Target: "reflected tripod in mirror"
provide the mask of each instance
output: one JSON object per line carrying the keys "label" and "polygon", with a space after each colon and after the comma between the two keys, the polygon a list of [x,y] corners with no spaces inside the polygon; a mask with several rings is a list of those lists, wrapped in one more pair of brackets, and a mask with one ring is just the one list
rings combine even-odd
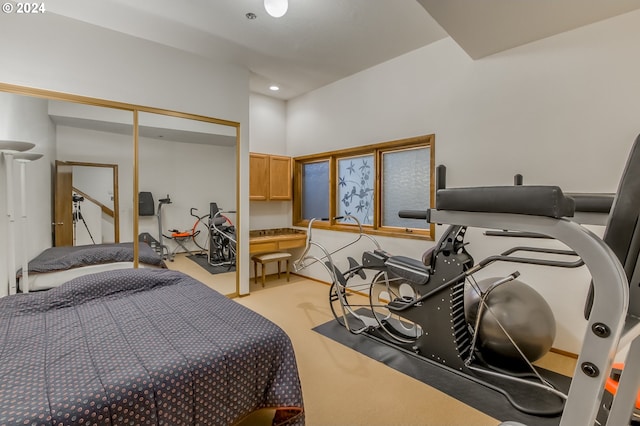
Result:
{"label": "reflected tripod in mirror", "polygon": [[56,226],[55,231],[55,246],[96,244],[105,243],[116,243],[120,241],[119,223],[118,166],[114,164],[88,163],[56,161],[55,198],[54,214]]}

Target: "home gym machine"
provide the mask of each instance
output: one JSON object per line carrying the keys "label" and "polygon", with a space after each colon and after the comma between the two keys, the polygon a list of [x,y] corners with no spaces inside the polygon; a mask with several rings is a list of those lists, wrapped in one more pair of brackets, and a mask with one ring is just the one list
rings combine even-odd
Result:
{"label": "home gym machine", "polygon": [[157,207],[157,211],[154,211],[154,202],[152,194],[149,192],[139,192],[139,216],[156,216],[158,228],[158,239],[156,239],[148,233],[143,233],[139,235],[139,241],[147,243],[154,251],[165,259],[172,261],[174,254],[170,253],[168,247],[163,243],[162,222],[162,207],[166,204],[172,204],[171,200],[168,194],[166,198],[160,199]]}
{"label": "home gym machine", "polygon": [[236,258],[236,249],[237,243],[235,235],[235,227],[231,221],[224,213],[236,213],[233,211],[224,211],[218,207],[216,202],[210,203],[209,227],[210,237],[208,259],[208,263],[213,266],[221,266],[230,269],[235,268]]}
{"label": "home gym machine", "polygon": [[[331,276],[330,304],[337,321],[352,333],[370,337],[502,394],[518,409],[528,414],[546,416],[561,415],[560,426],[587,426],[597,424],[616,426],[629,425],[637,414],[633,409],[640,384],[640,266],[638,259],[640,245],[640,135],[633,147],[619,186],[602,239],[570,218],[574,217],[576,199],[565,195],[559,187],[526,185],[468,188],[446,188],[444,166],[437,169],[435,209],[424,211],[402,211],[400,216],[448,226],[435,246],[419,260],[384,252],[373,238],[361,232],[355,241],[331,252],[312,239],[312,219],[309,224],[306,249],[293,266],[298,271],[319,262]],[[496,262],[506,262],[561,267],[587,266],[592,277],[592,292],[586,308],[587,328],[568,392],[561,392],[531,364],[546,351],[547,340],[553,328],[550,320],[546,337],[537,336],[535,328],[525,330],[523,339],[517,338],[523,331],[501,320],[500,310],[510,308],[499,303],[503,290],[516,296],[525,290],[527,302],[533,293],[518,283],[518,272],[486,282],[476,282],[474,274]],[[564,243],[570,250],[542,250],[538,248],[521,247],[475,262],[468,251],[465,236],[467,227],[512,231],[529,235],[544,235]],[[373,241],[375,248],[363,252],[361,264],[349,257],[349,268],[342,273],[332,259],[341,250],[364,237]],[[602,404],[603,394],[616,352],[628,346],[625,366],[618,378],[616,392],[611,401]],[[369,298],[369,304],[357,305],[351,303],[352,291],[364,288],[350,285],[351,280],[365,283]],[[546,260],[513,255],[520,252],[535,253],[541,251],[563,257],[568,255],[571,260]],[[508,390],[515,387],[530,397],[520,399]],[[532,315],[546,311],[542,300],[540,307]],[[366,280],[367,271],[374,273],[371,281]],[[494,327],[491,333],[483,333],[485,327]],[[539,323],[537,315],[528,322]]]}

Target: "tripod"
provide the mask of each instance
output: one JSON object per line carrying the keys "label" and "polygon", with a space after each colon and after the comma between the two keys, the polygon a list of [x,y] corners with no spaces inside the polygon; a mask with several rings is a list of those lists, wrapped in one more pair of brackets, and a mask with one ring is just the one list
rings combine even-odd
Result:
{"label": "tripod", "polygon": [[77,232],[77,222],[81,220],[93,244],[95,244],[94,239],[84,218],[81,211],[81,203],[85,198],[74,194],[72,197],[73,205],[72,217],[73,225],[73,245],[76,246]]}

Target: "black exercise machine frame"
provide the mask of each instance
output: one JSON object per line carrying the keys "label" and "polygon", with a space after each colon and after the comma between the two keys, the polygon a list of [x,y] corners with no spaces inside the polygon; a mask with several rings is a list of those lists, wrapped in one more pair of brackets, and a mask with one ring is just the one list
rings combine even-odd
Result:
{"label": "black exercise machine frame", "polygon": [[[524,380],[522,373],[504,371],[482,361],[474,346],[476,341],[468,329],[464,311],[464,287],[466,278],[497,261],[505,261],[551,266],[577,267],[582,265],[581,259],[571,262],[554,261],[509,256],[513,252],[523,250],[542,252],[537,248],[517,247],[498,256],[493,256],[474,265],[473,259],[465,249],[464,235],[467,227],[459,225],[450,226],[431,252],[432,264],[423,270],[425,275],[432,274],[424,283],[408,282],[412,287],[424,290],[415,298],[396,298],[383,306],[391,312],[419,326],[422,333],[413,340],[409,336],[405,342],[390,325],[387,318],[381,319],[374,311],[373,300],[371,304],[373,317],[354,311],[347,300],[348,279],[358,274],[365,279],[364,270],[377,271],[369,286],[370,293],[376,284],[390,282],[400,279],[395,273],[403,273],[402,269],[412,272],[421,267],[416,262],[402,256],[391,256],[378,247],[372,252],[364,251],[362,265],[349,257],[350,268],[342,274],[335,265],[330,256],[346,247],[340,248],[331,253],[311,239],[312,226],[310,222],[307,249],[294,265],[298,271],[320,260],[334,280],[330,290],[330,301],[340,300],[340,311],[332,310],[338,321],[352,333],[367,336],[466,378],[502,394],[517,409],[527,414],[542,416],[556,416],[562,412],[565,395],[553,386],[550,379],[527,362],[534,372],[528,375],[532,380]],[[518,401],[506,390],[499,386],[495,378],[512,381],[512,387],[527,386],[547,391],[540,404],[529,404],[525,401]],[[425,218],[427,213],[403,211],[399,216],[407,218]],[[315,244],[323,253],[322,257],[308,256],[309,248]],[[556,254],[576,256],[575,252],[563,250],[550,250]],[[504,282],[515,279],[520,273],[514,272]],[[356,241],[365,236],[375,240],[361,231]]]}

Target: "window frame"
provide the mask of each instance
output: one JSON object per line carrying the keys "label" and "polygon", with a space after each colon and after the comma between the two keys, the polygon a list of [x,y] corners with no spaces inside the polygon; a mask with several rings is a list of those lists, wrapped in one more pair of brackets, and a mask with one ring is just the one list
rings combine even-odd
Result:
{"label": "window frame", "polygon": [[346,232],[359,232],[357,225],[348,223],[339,223],[334,218],[338,209],[337,204],[338,183],[337,168],[338,159],[367,155],[373,155],[375,172],[374,187],[374,225],[362,225],[363,230],[366,234],[402,238],[429,240],[434,240],[435,234],[435,225],[431,224],[426,228],[407,228],[387,226],[382,225],[383,190],[382,185],[383,178],[382,158],[384,153],[419,148],[428,148],[430,152],[429,169],[430,183],[429,188],[430,208],[434,208],[435,186],[435,134],[421,136],[403,139],[308,155],[293,158],[294,184],[292,226],[307,227],[310,220],[302,218],[302,168],[306,164],[324,161],[329,161],[329,204],[330,220],[316,220],[313,224],[314,228]]}

